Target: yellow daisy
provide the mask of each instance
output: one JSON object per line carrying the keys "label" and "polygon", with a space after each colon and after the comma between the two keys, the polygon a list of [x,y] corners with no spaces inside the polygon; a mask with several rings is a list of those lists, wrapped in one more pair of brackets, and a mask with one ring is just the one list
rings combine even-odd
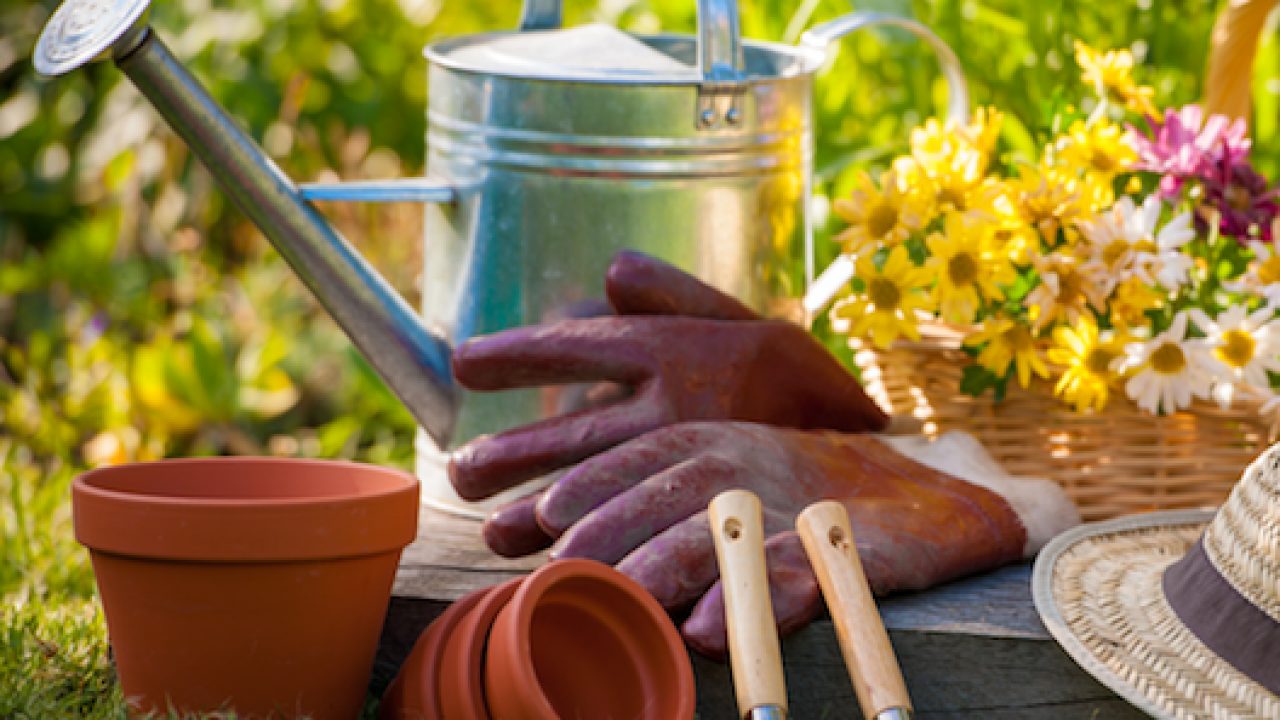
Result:
{"label": "yellow daisy", "polygon": [[1081,199],[1079,181],[1061,168],[1042,163],[1038,165],[1023,165],[1019,170],[1019,177],[1009,182],[1017,207],[1026,223],[1038,230],[1047,245],[1053,242],[1059,228],[1069,229],[1082,214],[1080,203]]}
{"label": "yellow daisy", "polygon": [[1027,265],[1043,250],[1038,232],[1030,225],[1020,209],[1016,200],[1016,189],[1009,183],[1001,181],[999,195],[994,204],[993,239],[1012,262],[1018,265]]}
{"label": "yellow daisy", "polygon": [[1115,287],[1108,302],[1108,310],[1112,322],[1121,327],[1133,328],[1147,325],[1149,321],[1146,315],[1147,311],[1161,307],[1166,300],[1167,294],[1149,284],[1139,276],[1132,276],[1119,282]]}
{"label": "yellow daisy", "polygon": [[870,337],[878,347],[886,348],[897,338],[904,335],[914,340],[920,339],[915,311],[928,309],[927,297],[924,290],[928,282],[928,273],[911,262],[907,250],[900,245],[890,250],[882,268],[876,268],[871,252],[859,257],[856,264],[857,277],[865,283],[865,290],[851,295],[838,303],[831,311],[833,329],[857,337]]}
{"label": "yellow daisy", "polygon": [[1054,389],[1055,394],[1081,412],[1090,409],[1101,411],[1107,403],[1111,386],[1118,376],[1112,368],[1116,361],[1124,356],[1124,348],[1127,338],[1113,333],[1108,337],[1101,334],[1094,319],[1086,314],[1073,327],[1057,326],[1051,335],[1055,345],[1046,353],[1049,361],[1065,368]]}
{"label": "yellow daisy", "polygon": [[911,153],[927,165],[940,158],[949,158],[962,150],[970,149],[978,151],[984,164],[993,152],[1003,124],[1003,114],[995,107],[978,107],[968,125],[960,127],[949,121],[944,123],[935,118],[928,119],[925,124],[912,130],[911,137]]}
{"label": "yellow daisy", "polygon": [[1040,277],[1040,282],[1026,297],[1023,302],[1030,312],[1034,327],[1038,331],[1061,318],[1071,325],[1077,323],[1081,316],[1088,313],[1090,307],[1101,309],[1105,307],[1106,295],[1104,285],[1106,278],[1098,266],[1082,262],[1072,254],[1055,252],[1035,260],[1035,265]]}
{"label": "yellow daisy", "polygon": [[1111,180],[1119,173],[1132,169],[1137,161],[1137,152],[1128,135],[1119,125],[1105,120],[1089,123],[1077,119],[1067,132],[1056,140],[1057,159],[1059,163],[1073,169],[1081,170],[1086,176],[1091,175],[1098,180],[1104,181],[1109,191]]}
{"label": "yellow daisy", "polygon": [[947,216],[943,233],[933,233],[926,240],[931,256],[924,266],[937,280],[931,297],[943,319],[958,324],[969,324],[974,322],[981,300],[1002,300],[1004,296],[999,285],[1012,283],[1017,276],[1007,254],[994,241],[991,227],[986,223],[972,221],[963,215],[954,213]]}
{"label": "yellow daisy", "polygon": [[998,133],[998,114],[993,112],[982,114],[975,124],[960,129],[951,123],[944,124],[932,118],[923,126],[913,130],[911,142],[914,165],[932,188],[937,212],[980,212],[991,215],[999,190],[997,183],[986,175],[988,156]]}
{"label": "yellow daisy", "polygon": [[835,200],[834,211],[850,225],[834,239],[842,244],[846,253],[859,257],[882,246],[896,245],[923,226],[928,220],[926,203],[919,192],[900,178],[896,169],[882,173],[879,188],[865,172],[858,176],[855,187],[850,197]]}
{"label": "yellow daisy", "polygon": [[1075,54],[1076,60],[1082,71],[1082,81],[1095,89],[1099,96],[1104,98],[1113,92],[1130,110],[1146,115],[1156,115],[1156,109],[1153,102],[1154,90],[1150,87],[1137,85],[1131,75],[1134,64],[1133,54],[1127,50],[1112,50],[1102,53],[1079,41],[1075,42]]}
{"label": "yellow daisy", "polygon": [[1003,314],[987,319],[982,328],[965,338],[964,345],[972,347],[981,347],[976,360],[980,365],[1000,377],[1005,376],[1011,364],[1015,365],[1019,384],[1024,388],[1029,385],[1032,373],[1043,378],[1048,377],[1049,371],[1030,329],[1025,324]]}

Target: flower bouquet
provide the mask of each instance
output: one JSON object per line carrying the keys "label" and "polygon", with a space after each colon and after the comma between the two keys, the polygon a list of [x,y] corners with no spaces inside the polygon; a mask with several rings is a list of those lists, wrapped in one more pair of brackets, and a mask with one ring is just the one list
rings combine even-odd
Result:
{"label": "flower bouquet", "polygon": [[1003,117],[997,109],[983,108],[964,126],[930,120],[911,134],[911,149],[875,179],[865,173],[833,209],[848,225],[841,234],[844,291],[830,311],[833,328],[850,336],[870,391],[896,414],[914,413],[932,433],[957,426],[974,432],[1016,472],[1052,476],[1071,491],[1087,517],[1215,502],[1267,439],[1269,417],[1280,403],[1280,255],[1273,240],[1277,194],[1250,163],[1245,124],[1205,114],[1195,105],[1159,111],[1151,90],[1132,80],[1133,57],[1126,51],[1099,52],[1077,43],[1076,59],[1091,97],[1056,110],[1039,157],[1013,157],[998,150]]}

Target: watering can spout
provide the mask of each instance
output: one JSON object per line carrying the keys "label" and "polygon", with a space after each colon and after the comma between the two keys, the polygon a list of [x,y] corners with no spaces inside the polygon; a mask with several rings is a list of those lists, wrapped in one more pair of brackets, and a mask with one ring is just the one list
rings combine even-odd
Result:
{"label": "watering can spout", "polygon": [[[449,444],[458,407],[458,394],[451,372],[449,343],[443,336],[424,327],[415,311],[308,202],[308,197],[220,107],[177,60],[146,23],[150,0],[67,0],[51,17],[34,49],[35,68],[44,75],[62,75],[92,61],[109,58],[117,64],[191,148],[235,203],[263,232],[427,432],[443,448]],[[418,190],[440,201],[443,189],[422,187]]]}

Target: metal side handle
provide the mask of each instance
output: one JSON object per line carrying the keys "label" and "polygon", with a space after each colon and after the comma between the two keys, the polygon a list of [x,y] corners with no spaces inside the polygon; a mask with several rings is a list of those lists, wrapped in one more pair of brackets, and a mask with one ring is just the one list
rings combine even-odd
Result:
{"label": "metal side handle", "polygon": [[[906,30],[927,43],[934,51],[948,86],[947,120],[958,125],[967,124],[969,112],[969,92],[962,68],[953,50],[927,27],[911,19],[892,14],[869,12],[853,12],[811,28],[800,37],[799,45],[825,55],[832,43],[858,30],[875,26],[889,26]],[[806,291],[803,302],[808,322],[830,304],[853,273],[853,263],[842,255],[815,279],[815,260],[811,237],[805,248]]]}
{"label": "metal side handle", "polygon": [[875,26],[887,26],[900,28],[911,33],[928,44],[938,57],[940,68],[948,84],[948,102],[947,119],[958,124],[965,124],[968,118],[969,96],[967,84],[960,64],[953,50],[926,26],[909,18],[885,13],[865,12],[853,12],[814,27],[805,32],[800,39],[800,45],[826,53],[832,43],[858,30]]}
{"label": "metal side handle", "polygon": [[455,202],[458,194],[457,187],[448,181],[425,177],[382,180],[365,180],[359,181],[302,183],[297,186],[301,197],[309,201],[342,201],[379,203],[406,202],[420,203],[425,202],[445,204]]}

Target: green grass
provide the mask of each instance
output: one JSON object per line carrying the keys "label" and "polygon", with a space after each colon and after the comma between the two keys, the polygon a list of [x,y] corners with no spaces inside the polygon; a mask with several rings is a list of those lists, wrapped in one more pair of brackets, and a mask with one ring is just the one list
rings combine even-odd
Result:
{"label": "green grass", "polygon": [[108,655],[105,627],[97,603],[91,599],[64,599],[48,603],[38,602],[17,603],[0,608],[0,717],[15,720],[46,720],[54,718],[86,718],[96,720],[121,720],[125,718],[124,705]]}

